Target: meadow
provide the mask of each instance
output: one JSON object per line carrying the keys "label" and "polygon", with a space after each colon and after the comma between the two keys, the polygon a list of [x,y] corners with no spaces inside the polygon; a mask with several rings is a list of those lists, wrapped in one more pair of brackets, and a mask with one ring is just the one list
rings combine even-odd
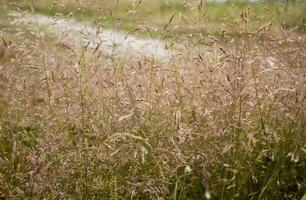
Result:
{"label": "meadow", "polygon": [[[157,199],[161,200],[210,199],[254,199],[267,200],[284,199],[301,200],[306,193],[306,37],[306,1],[267,1],[251,3],[233,1],[222,3],[199,1],[159,0],[103,0],[74,1],[70,0],[0,0],[0,199]],[[166,52],[170,52],[167,57],[150,56],[138,53],[133,56],[105,54],[99,46],[91,49],[85,42],[75,46],[72,40],[64,40],[69,33],[55,34],[55,26],[46,27],[37,23],[31,24],[21,20],[13,12],[24,16],[28,13],[45,15],[53,19],[64,18],[87,23],[94,27],[119,31],[144,40],[154,39],[162,42]]]}

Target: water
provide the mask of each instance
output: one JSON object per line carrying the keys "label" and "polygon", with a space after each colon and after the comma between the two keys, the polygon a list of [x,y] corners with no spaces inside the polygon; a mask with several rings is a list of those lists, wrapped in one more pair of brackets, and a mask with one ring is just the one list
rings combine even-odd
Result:
{"label": "water", "polygon": [[101,29],[87,22],[79,22],[70,18],[54,18],[38,14],[30,14],[10,13],[15,17],[17,21],[30,24],[51,32],[57,36],[60,41],[68,42],[69,44],[77,46],[85,46],[93,50],[99,49],[105,56],[116,56],[128,58],[137,56],[140,57],[147,57],[161,59],[169,57],[172,53],[168,50],[166,50],[164,42],[157,39],[153,39],[149,38],[145,39],[136,37],[127,33],[108,29]]}

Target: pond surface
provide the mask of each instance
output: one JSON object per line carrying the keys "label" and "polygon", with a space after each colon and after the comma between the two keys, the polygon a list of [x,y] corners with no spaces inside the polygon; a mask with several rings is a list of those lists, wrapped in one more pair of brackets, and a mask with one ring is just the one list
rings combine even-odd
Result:
{"label": "pond surface", "polygon": [[41,30],[55,35],[58,39],[58,41],[64,42],[78,47],[85,46],[96,51],[97,49],[105,55],[110,57],[115,56],[128,58],[133,57],[147,57],[160,59],[169,57],[171,53],[168,49],[167,51],[163,41],[157,39],[145,38],[139,38],[128,33],[109,29],[100,28],[87,22],[80,22],[70,18],[54,18],[39,14],[31,14],[27,13],[23,14],[17,13],[11,13],[15,18],[17,22],[26,23],[34,27],[38,27]]}

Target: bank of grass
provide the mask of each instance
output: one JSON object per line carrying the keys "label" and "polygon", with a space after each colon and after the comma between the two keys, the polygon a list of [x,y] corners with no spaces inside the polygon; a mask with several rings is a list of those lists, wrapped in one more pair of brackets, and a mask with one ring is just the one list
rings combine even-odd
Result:
{"label": "bank of grass", "polygon": [[49,35],[42,34],[35,27],[26,27],[16,24],[10,24],[11,19],[1,20],[1,27],[10,26],[10,34],[2,29],[0,34],[13,41],[16,52],[13,58],[0,66],[0,192],[4,199],[272,199],[301,199],[305,192],[306,143],[305,92],[305,35],[284,30],[280,34],[271,33],[267,27],[252,35],[248,34],[237,35],[241,30],[232,29],[221,38],[210,36],[202,36],[203,43],[188,41],[181,54],[164,62],[147,58],[124,59],[115,57],[109,58],[85,48],[72,50],[58,43]]}
{"label": "bank of grass", "polygon": [[165,24],[169,23],[169,19],[173,18],[171,25],[172,33],[176,35],[197,34],[197,33],[208,34],[215,34],[223,31],[234,22],[239,23],[239,19],[243,12],[251,23],[249,29],[250,33],[271,22],[273,28],[277,29],[280,25],[285,29],[297,28],[301,32],[305,32],[306,10],[305,2],[297,0],[280,3],[276,1],[272,1],[252,3],[245,3],[237,1],[230,1],[226,3],[218,3],[199,1],[187,1],[173,0],[161,1],[163,0],[153,1],[146,0],[138,1],[128,1],[126,0],[112,1],[107,0],[103,1],[97,1],[93,0],[81,2],[68,0],[62,1],[45,0],[39,1],[30,1],[26,0],[18,1],[11,1],[1,0],[3,4],[10,8],[17,8],[29,10],[53,16],[58,14],[73,17],[79,20],[95,20],[103,26],[109,28],[118,28],[127,31],[134,31],[140,35],[159,37],[163,33]]}

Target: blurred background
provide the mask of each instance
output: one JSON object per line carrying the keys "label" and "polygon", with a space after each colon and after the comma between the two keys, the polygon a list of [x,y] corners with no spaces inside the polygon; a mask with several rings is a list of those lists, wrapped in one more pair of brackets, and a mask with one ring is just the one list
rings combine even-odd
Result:
{"label": "blurred background", "polygon": [[222,34],[222,31],[230,31],[230,29],[245,28],[240,19],[242,12],[246,12],[245,16],[251,25],[247,28],[252,32],[271,22],[273,27],[280,26],[285,29],[296,29],[301,32],[305,32],[306,10],[305,0],[297,0],[260,1],[252,0],[239,1],[229,0],[162,0],[100,0],[41,0],[37,1],[19,0],[0,0],[2,12],[12,9],[29,10],[39,13],[52,16],[57,15],[71,16],[80,20],[94,20],[100,25],[104,27],[122,29],[128,31],[133,31],[141,35],[152,36],[160,36],[167,23],[172,25],[167,27],[167,31],[171,32],[172,37],[178,37],[183,34],[189,33],[216,34]]}

